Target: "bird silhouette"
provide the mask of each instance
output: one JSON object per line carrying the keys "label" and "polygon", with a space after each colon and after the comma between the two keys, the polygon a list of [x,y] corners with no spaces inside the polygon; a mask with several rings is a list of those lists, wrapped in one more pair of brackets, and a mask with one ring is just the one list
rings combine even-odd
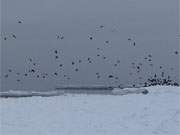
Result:
{"label": "bird silhouette", "polygon": [[10,76],[7,74],[3,76],[6,78],[8,78]]}
{"label": "bird silhouette", "polygon": [[53,73],[55,74],[53,75],[58,76],[58,73],[56,72]]}
{"label": "bird silhouette", "polygon": [[73,65],[76,63],[74,62],[70,63]]}
{"label": "bird silhouette", "polygon": [[16,39],[17,38],[15,34],[11,34],[14,39]]}
{"label": "bird silhouette", "polygon": [[33,61],[32,58],[27,59],[31,62]]}
{"label": "bird silhouette", "polygon": [[20,79],[15,80],[18,82],[20,82]]}
{"label": "bird silhouette", "polygon": [[113,78],[114,76],[113,75],[109,75],[108,78]]}
{"label": "bird silhouette", "polygon": [[120,60],[117,60],[117,63],[120,63]]}
{"label": "bird silhouette", "polygon": [[136,43],[134,41],[133,45],[136,46]]}
{"label": "bird silhouette", "polygon": [[178,51],[175,51],[176,56],[178,53]]}
{"label": "bird silhouette", "polygon": [[60,56],[55,56],[55,59],[58,59],[59,57]]}
{"label": "bird silhouette", "polygon": [[60,39],[60,36],[58,35],[55,36],[57,37],[55,38]]}
{"label": "bird silhouette", "polygon": [[103,59],[106,59],[108,57],[103,56]]}
{"label": "bird silhouette", "polygon": [[83,61],[81,60],[77,61],[80,63]]}
{"label": "bird silhouette", "polygon": [[80,70],[77,68],[74,70],[77,72]]}
{"label": "bird silhouette", "polygon": [[106,44],[110,44],[109,43],[108,39],[107,41],[105,41]]}
{"label": "bird silhouette", "polygon": [[105,27],[102,25],[99,26],[101,29]]}
{"label": "bird silhouette", "polygon": [[53,52],[56,54],[58,54],[58,51],[56,50]]}
{"label": "bird silhouette", "polygon": [[113,65],[116,67],[119,65],[115,64]]}
{"label": "bird silhouette", "polygon": [[18,23],[21,24],[23,22],[19,20]]}

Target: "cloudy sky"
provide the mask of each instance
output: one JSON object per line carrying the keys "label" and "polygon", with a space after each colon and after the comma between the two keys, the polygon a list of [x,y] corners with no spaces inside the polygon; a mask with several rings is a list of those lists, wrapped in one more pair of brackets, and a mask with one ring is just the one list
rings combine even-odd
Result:
{"label": "cloudy sky", "polygon": [[[4,90],[11,89],[37,89],[44,90],[53,89],[57,86],[66,85],[120,85],[139,84],[155,74],[160,75],[162,71],[171,76],[172,79],[177,81],[178,77],[178,57],[175,53],[178,48],[178,0],[101,0],[12,0],[2,0],[1,20],[2,26],[1,38],[2,60],[2,82]],[[148,55],[152,55],[151,62],[145,59]],[[45,73],[49,74],[45,79],[41,78]],[[35,69],[35,73],[29,73],[30,69]],[[140,66],[140,70],[137,74],[137,66]],[[109,75],[113,75],[115,78],[108,78]],[[58,54],[55,54],[54,50],[58,50]],[[63,67],[58,66],[63,63]],[[27,72],[29,76],[24,76]],[[58,72],[58,76],[53,74]],[[3,77],[7,75],[8,73],[8,78]],[[54,58],[58,55],[58,59]],[[162,69],[158,68],[162,65]],[[40,78],[36,78],[38,74]],[[8,39],[3,40],[4,37]],[[71,65],[73,61],[75,64]],[[10,73],[8,70],[12,70]]]}

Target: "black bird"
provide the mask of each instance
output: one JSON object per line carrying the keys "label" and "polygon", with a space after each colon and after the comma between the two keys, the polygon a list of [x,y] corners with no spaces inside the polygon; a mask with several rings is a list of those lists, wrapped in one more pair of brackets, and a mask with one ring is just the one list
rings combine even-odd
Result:
{"label": "black bird", "polygon": [[26,74],[25,72],[24,76],[28,76],[27,72]]}
{"label": "black bird", "polygon": [[111,78],[115,77],[112,75],[107,76],[110,78]]}
{"label": "black bird", "polygon": [[90,40],[93,40],[93,37],[89,37]]}
{"label": "black bird", "polygon": [[128,38],[128,41],[131,41],[131,38]]}
{"label": "black bird", "polygon": [[14,39],[16,39],[17,38],[15,34],[11,34]]}
{"label": "black bird", "polygon": [[74,62],[70,63],[73,65],[76,63]]}
{"label": "black bird", "polygon": [[64,38],[64,36],[61,36],[60,39],[63,40]]}
{"label": "black bird", "polygon": [[147,56],[151,58],[153,56],[150,54]]}
{"label": "black bird", "polygon": [[56,76],[59,74],[56,72],[53,74]]}
{"label": "black bird", "polygon": [[55,59],[58,59],[59,57],[60,56],[55,56]]}
{"label": "black bird", "polygon": [[61,37],[58,35],[55,37],[58,39]]}
{"label": "black bird", "polygon": [[98,57],[101,55],[97,54]]}
{"label": "black bird", "polygon": [[104,26],[102,25],[98,26],[101,28],[104,28]]}
{"label": "black bird", "polygon": [[33,63],[33,66],[36,66],[36,63]]}
{"label": "black bird", "polygon": [[114,64],[115,67],[117,67],[117,64]]}
{"label": "black bird", "polygon": [[29,58],[29,61],[32,62],[32,58]]}
{"label": "black bird", "polygon": [[109,43],[108,39],[107,41],[105,41],[106,44],[110,44]]}
{"label": "black bird", "polygon": [[53,52],[56,54],[59,52],[56,50]]}
{"label": "black bird", "polygon": [[176,56],[178,53],[178,51],[175,51]]}
{"label": "black bird", "polygon": [[17,82],[20,82],[20,79],[17,79]]}
{"label": "black bird", "polygon": [[32,69],[28,72],[35,73],[35,71],[36,70]]}
{"label": "black bird", "polygon": [[96,75],[99,75],[99,72],[97,72]]}
{"label": "black bird", "polygon": [[10,76],[7,74],[3,76],[6,78],[8,78]]}
{"label": "black bird", "polygon": [[23,22],[19,20],[18,23],[21,24]]}
{"label": "black bird", "polygon": [[106,59],[105,55],[103,58],[104,59]]}
{"label": "black bird", "polygon": [[9,69],[8,72],[12,72],[12,69]]}
{"label": "black bird", "polygon": [[140,66],[137,66],[137,69],[140,69]]}
{"label": "black bird", "polygon": [[120,60],[117,60],[117,63],[120,63]]}
{"label": "black bird", "polygon": [[63,64],[58,65],[61,67],[63,67]]}
{"label": "black bird", "polygon": [[134,41],[133,45],[136,46],[136,43]]}
{"label": "black bird", "polygon": [[77,72],[80,70],[77,68],[74,70]]}
{"label": "black bird", "polygon": [[7,37],[4,37],[4,40],[7,40]]}

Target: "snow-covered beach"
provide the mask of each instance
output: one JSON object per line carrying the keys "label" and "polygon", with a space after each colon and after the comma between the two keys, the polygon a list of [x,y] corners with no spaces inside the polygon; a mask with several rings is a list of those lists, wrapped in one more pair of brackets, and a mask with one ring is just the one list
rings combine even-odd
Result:
{"label": "snow-covered beach", "polygon": [[73,135],[82,135],[86,134],[93,135],[115,135],[119,134],[128,135],[147,135],[151,134],[166,135],[178,135],[180,132],[179,128],[180,124],[180,87],[162,86],[147,87],[149,93],[145,95],[141,94],[113,95],[106,95],[70,94],[58,96],[46,97],[35,97],[13,98],[0,98],[0,134],[3,135]]}

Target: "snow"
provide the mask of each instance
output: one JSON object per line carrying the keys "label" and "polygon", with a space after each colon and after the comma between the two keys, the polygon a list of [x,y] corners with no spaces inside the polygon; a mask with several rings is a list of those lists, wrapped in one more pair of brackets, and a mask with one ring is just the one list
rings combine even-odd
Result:
{"label": "snow", "polygon": [[83,135],[87,134],[92,135],[119,135],[117,134],[126,135],[147,135],[151,134],[156,135],[176,135],[180,134],[179,126],[180,122],[180,87],[160,86],[150,87],[146,89],[150,92],[146,95],[137,93],[125,95],[106,95],[84,94],[71,94],[49,97],[35,97],[13,98],[0,98],[0,134],[3,135]]}

